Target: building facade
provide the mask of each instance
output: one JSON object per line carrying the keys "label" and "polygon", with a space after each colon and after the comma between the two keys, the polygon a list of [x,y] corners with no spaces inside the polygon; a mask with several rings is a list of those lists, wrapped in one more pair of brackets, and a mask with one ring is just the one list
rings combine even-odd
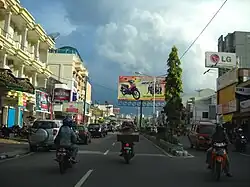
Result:
{"label": "building facade", "polygon": [[[20,2],[16,0],[0,0],[0,85],[1,93],[0,91],[1,123],[10,127],[16,124],[22,125],[24,116],[35,115],[43,116],[44,111],[36,109],[39,108],[37,100],[36,95],[38,95],[35,89],[38,87],[46,88],[47,79],[52,75],[51,71],[47,68],[48,64],[48,53],[49,49],[54,48],[55,43],[46,33],[43,28],[39,25],[28,11],[20,5]],[[42,93],[39,98],[44,98]]]}
{"label": "building facade", "polygon": [[87,71],[86,67],[84,67],[82,58],[77,50],[77,49],[67,46],[54,50],[51,50],[48,57],[48,64],[49,68],[53,73],[53,77],[67,85],[71,91],[71,97],[72,95],[71,101],[83,101],[85,97],[85,92],[87,84],[88,71]]}
{"label": "building facade", "polygon": [[[237,58],[238,56],[239,63],[239,67],[242,68],[250,68],[250,32],[234,31],[236,32],[230,33],[226,36],[221,35],[218,40],[218,52],[223,52],[236,53]],[[221,76],[223,74],[228,70],[224,69],[221,69],[220,67],[219,72],[219,76]]]}

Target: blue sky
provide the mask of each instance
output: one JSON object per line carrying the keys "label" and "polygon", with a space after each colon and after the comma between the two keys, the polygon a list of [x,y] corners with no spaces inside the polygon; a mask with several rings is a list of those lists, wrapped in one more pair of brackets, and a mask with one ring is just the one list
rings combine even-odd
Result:
{"label": "blue sky", "polygon": [[[49,1],[45,0],[39,1],[31,0],[21,0],[21,4],[30,11],[35,18],[45,29],[47,33],[60,32],[61,36],[57,41],[57,47],[69,45],[77,48],[85,61],[86,65],[89,70],[93,89],[93,99],[103,103],[106,100],[116,105],[117,92],[116,94],[118,75],[132,75],[134,71],[139,71],[152,75],[160,75],[166,72],[166,62],[170,50],[173,45],[176,45],[181,55],[194,39],[220,6],[224,0],[177,0],[173,1],[157,0],[153,1],[135,0],[56,0]],[[217,51],[217,40],[221,34],[225,34],[238,30],[250,31],[250,27],[249,23],[250,15],[248,8],[250,5],[250,0],[230,0],[202,36],[182,60],[184,90],[187,94],[192,92],[196,89],[207,88],[215,88],[216,79],[216,73],[207,74],[204,77],[203,72],[206,70],[204,66],[204,55],[205,51]],[[233,12],[236,22],[227,20]],[[123,110],[129,112],[131,110]]]}

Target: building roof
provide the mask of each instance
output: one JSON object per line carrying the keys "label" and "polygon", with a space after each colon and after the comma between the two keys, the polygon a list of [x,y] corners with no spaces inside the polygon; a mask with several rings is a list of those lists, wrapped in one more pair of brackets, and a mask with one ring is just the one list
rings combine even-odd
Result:
{"label": "building roof", "polygon": [[61,47],[55,50],[54,53],[58,53],[69,54],[74,54],[78,56],[82,62],[83,62],[83,61],[80,54],[76,48],[69,46],[65,46]]}

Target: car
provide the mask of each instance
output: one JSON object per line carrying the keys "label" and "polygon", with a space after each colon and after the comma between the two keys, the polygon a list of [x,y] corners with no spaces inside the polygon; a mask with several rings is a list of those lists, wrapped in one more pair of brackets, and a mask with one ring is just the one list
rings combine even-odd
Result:
{"label": "car", "polygon": [[216,124],[215,124],[211,122],[204,121],[200,121],[200,122],[193,124],[191,129],[189,133],[188,134],[188,138],[190,142],[191,148],[195,147],[198,151],[201,148],[209,148],[211,144],[211,138],[214,132],[215,132]]}
{"label": "car", "polygon": [[78,142],[81,143],[88,145],[86,144],[91,143],[91,136],[90,132],[89,132],[87,127],[83,125],[77,125],[75,128],[75,132],[77,133],[78,137]]}
{"label": "car", "polygon": [[36,120],[33,124],[30,130],[31,130],[31,134],[28,136],[28,140],[30,149],[30,151],[36,152],[38,148],[42,147],[43,148],[47,148],[48,150],[56,148],[55,147],[54,140],[58,133],[60,128],[63,124],[62,120]]}
{"label": "car", "polygon": [[104,127],[103,129],[101,124],[93,123],[94,124],[89,124],[88,129],[91,135],[91,137],[105,137]]}

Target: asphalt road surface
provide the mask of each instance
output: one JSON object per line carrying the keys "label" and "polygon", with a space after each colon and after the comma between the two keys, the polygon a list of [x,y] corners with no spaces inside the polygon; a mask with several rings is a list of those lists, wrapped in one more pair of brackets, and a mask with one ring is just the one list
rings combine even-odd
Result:
{"label": "asphalt road surface", "polygon": [[96,187],[100,186],[117,187],[143,187],[162,186],[175,187],[179,186],[188,187],[196,187],[200,186],[205,187],[250,187],[250,155],[242,155],[238,153],[230,153],[232,174],[234,175],[232,178],[222,177],[220,182],[215,182],[210,173],[206,168],[204,163],[205,157],[205,152],[201,151],[189,150],[194,157],[188,158],[179,158],[171,157],[165,154],[146,139],[142,137],[135,147],[136,155],[131,161],[129,165],[125,164],[123,158],[119,157],[120,144],[116,142],[116,135],[110,135],[105,138],[99,139],[93,139],[91,144],[79,146],[79,153],[78,157],[79,161],[72,169],[69,169],[63,176],[59,172],[58,164],[53,160],[55,156],[55,152],[40,152],[28,155],[24,157],[0,162],[0,186],[3,187]]}

